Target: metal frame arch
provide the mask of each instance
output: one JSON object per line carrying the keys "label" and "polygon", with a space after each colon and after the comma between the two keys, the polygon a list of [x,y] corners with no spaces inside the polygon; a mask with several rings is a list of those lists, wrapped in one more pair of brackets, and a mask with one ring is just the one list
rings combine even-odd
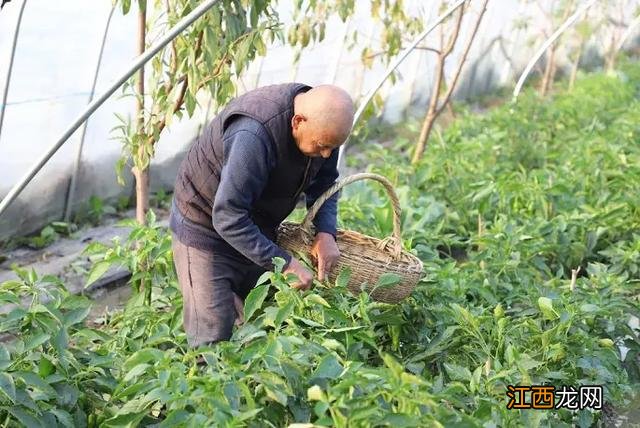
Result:
{"label": "metal frame arch", "polygon": [[12,46],[11,51],[3,94],[2,99],[0,106],[0,137],[2,133],[2,127],[10,83],[13,65],[18,38],[19,33],[23,16],[24,10],[26,6],[27,0],[23,0],[20,8],[16,25],[12,42]]}
{"label": "metal frame arch", "polygon": [[525,68],[518,81],[514,90],[513,95],[512,102],[516,101],[528,76],[536,63],[546,51],[559,37],[565,31],[574,24],[583,13],[589,8],[595,4],[597,0],[589,0],[584,4],[559,27],[542,45],[534,55]]}

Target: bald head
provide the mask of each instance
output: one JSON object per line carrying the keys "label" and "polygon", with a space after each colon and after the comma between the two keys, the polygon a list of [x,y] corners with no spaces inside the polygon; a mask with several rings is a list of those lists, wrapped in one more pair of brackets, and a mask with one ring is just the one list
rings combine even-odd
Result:
{"label": "bald head", "polygon": [[332,150],[344,143],[350,133],[353,121],[354,113],[353,101],[347,92],[335,85],[320,85],[296,96],[294,102],[294,116],[292,120],[292,133],[301,152],[308,156],[321,156],[326,158],[330,156]]}

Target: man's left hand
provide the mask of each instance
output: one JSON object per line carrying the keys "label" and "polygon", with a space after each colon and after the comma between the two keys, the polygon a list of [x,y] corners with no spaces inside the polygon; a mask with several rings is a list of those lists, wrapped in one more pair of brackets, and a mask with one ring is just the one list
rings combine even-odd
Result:
{"label": "man's left hand", "polygon": [[337,262],[340,254],[339,249],[333,235],[325,232],[319,232],[316,236],[312,246],[310,254],[317,262],[318,280],[323,281]]}

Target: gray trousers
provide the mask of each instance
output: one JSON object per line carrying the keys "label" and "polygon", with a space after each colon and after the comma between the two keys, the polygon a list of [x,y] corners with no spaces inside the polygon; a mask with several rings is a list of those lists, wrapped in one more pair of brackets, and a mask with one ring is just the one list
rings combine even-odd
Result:
{"label": "gray trousers", "polygon": [[179,284],[183,297],[183,322],[189,345],[193,347],[214,343],[231,337],[236,314],[233,293],[237,294],[243,301],[260,276],[265,270],[247,259],[227,244],[211,250],[207,251],[183,245],[174,234],[172,246],[175,266]]}

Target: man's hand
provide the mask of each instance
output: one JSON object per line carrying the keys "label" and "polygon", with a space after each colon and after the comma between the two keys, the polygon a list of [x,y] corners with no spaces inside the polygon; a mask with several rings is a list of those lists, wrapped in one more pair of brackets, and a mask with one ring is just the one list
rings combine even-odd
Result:
{"label": "man's hand", "polygon": [[295,274],[299,278],[298,282],[292,285],[292,289],[293,288],[304,290],[308,290],[311,286],[313,278],[313,274],[307,269],[293,256],[287,268],[283,273],[285,274],[291,273]]}
{"label": "man's hand", "polygon": [[338,261],[340,254],[339,249],[335,240],[331,234],[324,232],[318,232],[311,249],[311,255],[317,262],[318,278],[321,282],[326,278],[331,270]]}

